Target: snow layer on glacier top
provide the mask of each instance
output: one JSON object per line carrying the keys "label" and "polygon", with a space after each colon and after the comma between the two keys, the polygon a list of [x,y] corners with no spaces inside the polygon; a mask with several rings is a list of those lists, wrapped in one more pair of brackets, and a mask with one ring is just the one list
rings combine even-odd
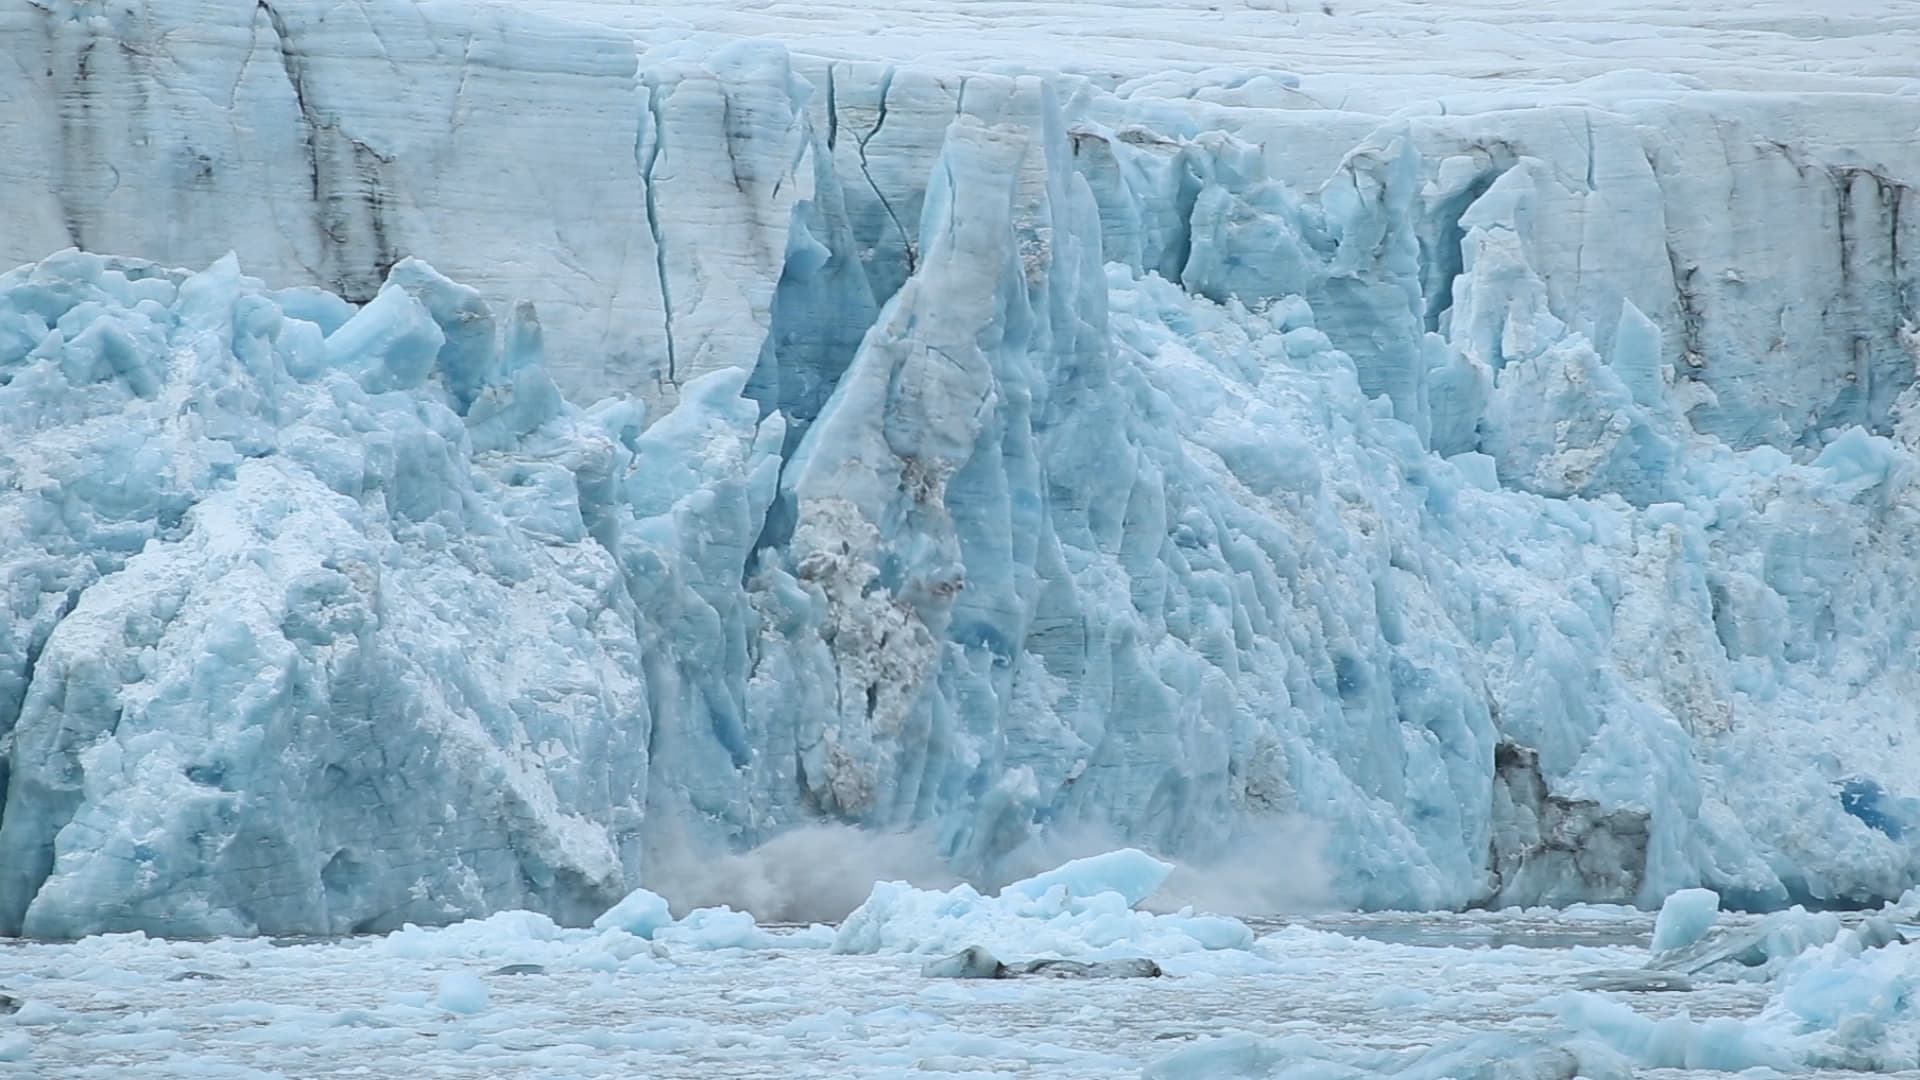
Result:
{"label": "snow layer on glacier top", "polygon": [[1299,73],[1299,85],[1275,85],[1276,97],[1296,108],[1392,107],[1444,93],[1530,87],[1559,88],[1601,77],[1638,90],[1673,84],[1669,78],[1609,78],[1634,71],[1681,79],[1680,85],[1710,89],[1761,91],[1889,90],[1920,77],[1920,10],[1879,0],[1709,0],[1681,5],[1645,0],[1599,5],[1561,0],[1071,0],[904,0],[879,9],[860,0],[744,0],[634,3],[629,0],[542,0],[538,8],[632,30],[647,41],[673,41],[690,32],[776,39],[795,50],[841,59],[872,59],[968,71],[1066,71],[1117,81],[1170,73],[1241,68],[1240,82],[1276,70]]}

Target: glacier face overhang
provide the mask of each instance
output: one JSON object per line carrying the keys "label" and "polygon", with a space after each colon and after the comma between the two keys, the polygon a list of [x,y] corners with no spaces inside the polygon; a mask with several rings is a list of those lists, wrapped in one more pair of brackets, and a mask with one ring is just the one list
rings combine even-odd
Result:
{"label": "glacier face overhang", "polygon": [[925,833],[972,872],[1046,830],[1088,828],[1202,859],[1314,823],[1340,900],[1379,907],[1649,898],[1701,883],[1751,905],[1891,896],[1917,879],[1912,849],[1842,797],[1869,782],[1901,821],[1920,759],[1915,376],[1920,102],[1886,73],[1785,94],[1650,74],[1605,76],[1556,90],[1441,86],[1430,99],[1340,110],[1323,79],[1215,71],[1118,80],[820,58],[773,43],[609,25],[586,3],[529,12],[453,3],[263,3],[30,3],[0,15],[0,98],[1,263],[78,247],[210,268],[194,274],[68,252],[0,279],[0,568],[0,866],[0,931],[349,932],[527,905],[577,922],[638,882],[650,820],[739,846],[822,817]]}

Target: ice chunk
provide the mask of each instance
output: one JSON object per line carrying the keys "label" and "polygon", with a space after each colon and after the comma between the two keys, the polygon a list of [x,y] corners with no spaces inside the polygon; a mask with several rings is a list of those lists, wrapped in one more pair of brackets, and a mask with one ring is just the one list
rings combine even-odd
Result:
{"label": "ice chunk", "polygon": [[673,924],[667,900],[643,888],[631,892],[618,903],[596,918],[593,923],[595,929],[617,929],[642,938],[651,939],[662,928]]}
{"label": "ice chunk", "polygon": [[369,392],[377,393],[415,388],[426,378],[447,338],[426,307],[410,290],[390,285],[327,337],[327,362],[340,370],[350,371]]}
{"label": "ice chunk", "polygon": [[1574,1029],[1594,1035],[1638,1064],[1651,1068],[1692,1069],[1732,1072],[1753,1068],[1791,1069],[1796,1058],[1784,1035],[1775,1027],[1721,1016],[1697,1022],[1684,1013],[1656,1020],[1642,1015],[1624,1004],[1592,994],[1572,994],[1556,1002],[1557,1019]]}
{"label": "ice chunk", "polygon": [[1136,849],[1129,848],[1070,861],[1058,867],[1005,886],[1001,892],[1002,898],[1011,895],[1037,900],[1056,888],[1063,888],[1069,897],[1084,897],[1105,893],[1118,894],[1129,907],[1139,905],[1159,889],[1173,871],[1173,865],[1151,857]]}
{"label": "ice chunk", "polygon": [[1711,929],[1719,914],[1720,896],[1707,888],[1676,891],[1665,900],[1656,919],[1651,946],[1653,953],[1662,953],[1692,945]]}
{"label": "ice chunk", "polygon": [[479,977],[467,972],[458,972],[445,975],[441,978],[434,1000],[438,1007],[459,1015],[471,1015],[484,1011],[489,1003],[489,993],[484,982]]}
{"label": "ice chunk", "polygon": [[378,939],[373,946],[380,954],[412,960],[425,959],[456,959],[469,960],[527,953],[564,938],[569,933],[543,914],[521,910],[500,912],[482,919],[471,919],[440,927],[424,927],[408,924]]}
{"label": "ice chunk", "polygon": [[1670,373],[1665,369],[1663,342],[1660,328],[1634,305],[1630,299],[1623,298],[1619,324],[1614,334],[1613,350],[1607,361],[1629,389],[1635,402],[1644,407],[1657,407],[1666,396],[1666,383]]}
{"label": "ice chunk", "polygon": [[0,1036],[0,1061],[17,1062],[29,1060],[32,1052],[32,1041],[25,1032],[13,1031]]}
{"label": "ice chunk", "polygon": [[1811,948],[1830,942],[1842,933],[1843,928],[1837,916],[1830,912],[1810,913],[1798,907],[1788,911],[1775,913],[1748,927],[1706,932],[1693,943],[1655,954],[1651,966],[1688,974],[1702,973],[1720,964],[1731,963],[1746,967],[1777,966]]}
{"label": "ice chunk", "polygon": [[666,944],[701,950],[760,947],[768,943],[767,935],[759,929],[751,914],[722,907],[696,909],[680,920],[655,932],[656,939]]}
{"label": "ice chunk", "polygon": [[[846,918],[834,939],[836,953],[904,952],[947,954],[964,969],[965,958],[1015,954],[1050,954],[1065,958],[1105,960],[1128,956],[1163,956],[1204,950],[1245,949],[1253,944],[1253,933],[1240,920],[1189,913],[1158,915],[1133,910],[1133,895],[1150,881],[1155,885],[1172,869],[1137,852],[1121,852],[1079,860],[1005,888],[998,896],[985,897],[966,884],[945,892],[915,889],[901,882],[877,883],[867,901]],[[1110,883],[1128,891],[1104,891],[1100,887]],[[1069,881],[1093,891],[1074,892]]]}
{"label": "ice chunk", "polygon": [[444,927],[426,928],[409,925],[372,942],[374,954],[412,961],[454,961],[498,975],[538,974],[571,970],[608,970],[653,971],[656,963],[678,953],[741,949],[826,950],[833,940],[832,928],[820,926],[774,933],[759,926],[749,914],[724,908],[698,908],[679,920],[667,916],[664,903],[641,889],[642,896],[630,896],[592,928],[562,928],[537,912],[511,911]]}

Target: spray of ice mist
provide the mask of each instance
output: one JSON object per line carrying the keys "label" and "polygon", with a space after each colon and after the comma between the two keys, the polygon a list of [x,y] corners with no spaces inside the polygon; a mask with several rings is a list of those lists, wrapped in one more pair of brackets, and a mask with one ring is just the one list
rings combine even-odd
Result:
{"label": "spray of ice mist", "polygon": [[[1263,818],[1256,824],[1243,824],[1220,850],[1207,858],[1189,860],[1157,855],[1174,865],[1174,870],[1160,890],[1140,906],[1150,911],[1171,911],[1190,906],[1199,911],[1236,916],[1271,916],[1323,911],[1335,906],[1331,872],[1323,858],[1325,827],[1304,817]],[[1001,885],[1074,859],[1137,844],[1118,838],[1113,830],[1094,826],[1045,832],[1000,860],[993,885]]]}
{"label": "spray of ice mist", "polygon": [[[818,823],[794,828],[751,850],[732,854],[698,850],[681,835],[655,837],[645,879],[680,915],[696,907],[724,905],[749,912],[764,922],[837,922],[861,904],[877,881],[904,881],[921,888],[944,889],[966,880],[987,892],[1076,858],[1132,846],[1109,829],[1087,826],[1041,833],[994,862],[991,872],[960,875],[939,855],[933,838],[923,832],[882,833],[842,824]],[[1201,911],[1240,916],[1294,914],[1332,907],[1331,873],[1323,860],[1324,830],[1305,818],[1267,818],[1257,826],[1244,826],[1214,858],[1190,861],[1170,859],[1176,870],[1143,908],[1167,912],[1189,906]]]}
{"label": "spray of ice mist", "polygon": [[682,836],[655,837],[644,876],[648,887],[666,898],[676,915],[696,908],[723,905],[749,912],[762,922],[837,922],[861,904],[876,881],[901,880],[923,888],[948,888],[960,880],[936,854],[932,838],[918,833],[884,833],[836,823],[817,823],[791,829],[748,851],[733,853],[697,850]]}

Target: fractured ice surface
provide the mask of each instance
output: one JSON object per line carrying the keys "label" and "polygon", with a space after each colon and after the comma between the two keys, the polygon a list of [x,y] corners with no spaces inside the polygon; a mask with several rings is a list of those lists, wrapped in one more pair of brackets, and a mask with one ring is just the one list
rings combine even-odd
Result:
{"label": "fractured ice surface", "polygon": [[380,930],[525,906],[584,923],[641,884],[651,826],[738,848],[823,819],[912,831],[972,876],[1047,829],[1092,828],[1173,856],[1279,861],[1264,838],[1312,822],[1339,901],[1366,905],[1642,901],[1705,885],[1736,906],[1895,896],[1920,872],[1905,836],[1917,766],[1920,394],[1914,384],[1920,100],[1868,79],[1861,94],[1722,93],[1653,74],[1395,105],[1309,108],[1286,77],[1213,71],[1138,80],[970,74],[618,27],[581,15],[464,4],[80,4],[61,1],[0,15],[1,93],[0,171],[10,193],[0,256],[35,260],[70,244],[211,267],[195,274],[68,252],[0,278],[0,865],[0,930],[59,936],[120,927],[184,933]]}

